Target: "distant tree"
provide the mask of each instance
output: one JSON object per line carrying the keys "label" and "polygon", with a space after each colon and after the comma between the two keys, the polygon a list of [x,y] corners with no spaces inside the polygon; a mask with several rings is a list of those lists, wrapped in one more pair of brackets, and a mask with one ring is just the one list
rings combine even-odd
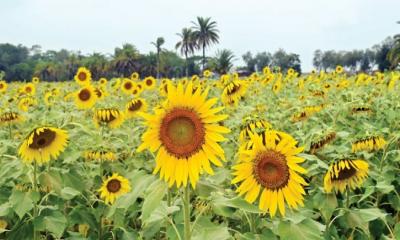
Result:
{"label": "distant tree", "polygon": [[198,48],[202,48],[202,70],[206,69],[205,68],[206,59],[205,52],[206,47],[216,43],[219,43],[219,37],[217,28],[217,24],[215,21],[211,21],[211,17],[205,18],[201,17],[197,17],[197,22],[191,22],[194,24],[193,31],[195,39],[197,43]]}
{"label": "distant tree", "polygon": [[258,53],[253,57],[251,53],[252,52],[248,52],[243,55],[242,56],[243,61],[246,63],[247,67],[246,66],[248,72],[262,71],[262,69],[266,66],[272,65],[271,64],[272,60],[272,56],[270,53],[266,52],[262,52]]}
{"label": "distant tree", "polygon": [[301,64],[300,57],[298,54],[290,53],[286,53],[286,51],[282,49],[277,50],[272,56],[272,65],[280,67],[282,71],[286,71],[290,68],[292,68],[298,72],[301,73]]}
{"label": "distant tree", "polygon": [[185,72],[187,78],[189,73],[188,57],[189,55],[193,55],[196,47],[196,41],[193,32],[190,28],[183,28],[181,33],[177,33],[177,34],[180,38],[180,40],[176,44],[175,48],[180,50],[181,56],[182,54],[185,58]]}
{"label": "distant tree", "polygon": [[322,60],[323,52],[319,49],[318,49],[314,51],[313,64],[313,65],[317,70],[321,70],[322,68]]}
{"label": "distant tree", "polygon": [[133,72],[138,71],[140,67],[139,65],[139,61],[138,61],[140,56],[138,51],[134,45],[130,44],[124,44],[122,48],[115,48],[114,55],[113,63],[112,64],[114,69],[120,77],[121,76],[126,77],[130,76]]}
{"label": "distant tree", "polygon": [[225,49],[217,51],[217,52],[215,57],[211,59],[210,64],[211,69],[214,71],[219,73],[220,74],[224,74],[228,72],[233,67],[234,55],[232,51]]}
{"label": "distant tree", "polygon": [[161,78],[160,77],[160,55],[162,51],[163,51],[162,46],[165,42],[164,38],[162,37],[158,37],[156,41],[155,42],[151,42],[151,44],[155,46],[157,51],[157,79]]}
{"label": "distant tree", "polygon": [[[391,69],[394,69],[398,67],[400,63],[400,34],[396,34],[394,37],[394,42],[392,48],[389,52],[388,55],[388,59],[391,63]],[[400,20],[396,23],[400,24]]]}

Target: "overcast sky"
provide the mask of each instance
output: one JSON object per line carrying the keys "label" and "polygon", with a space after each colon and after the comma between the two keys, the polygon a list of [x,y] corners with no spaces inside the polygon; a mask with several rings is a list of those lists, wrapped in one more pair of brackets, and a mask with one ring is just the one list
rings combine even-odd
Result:
{"label": "overcast sky", "polygon": [[315,49],[327,50],[332,49],[341,50],[364,49],[382,41],[386,37],[400,32],[400,25],[396,24],[400,17],[400,0],[256,0],[118,0],[0,0],[0,43],[24,44],[28,46],[39,44],[45,50],[52,49],[57,50],[64,48],[85,53],[101,52],[112,53],[114,48],[128,42],[133,44],[143,53],[154,49],[150,42],[161,36],[166,40],[165,47],[172,50],[179,38],[175,35],[184,27],[188,27],[197,16],[211,17],[217,22],[220,33],[220,44],[208,50],[207,55],[214,55],[217,49],[227,48],[233,51],[237,59],[236,64],[242,64],[241,55],[250,49],[251,52],[266,51],[273,52],[280,48],[300,54],[304,70],[310,70],[312,66],[312,56]]}

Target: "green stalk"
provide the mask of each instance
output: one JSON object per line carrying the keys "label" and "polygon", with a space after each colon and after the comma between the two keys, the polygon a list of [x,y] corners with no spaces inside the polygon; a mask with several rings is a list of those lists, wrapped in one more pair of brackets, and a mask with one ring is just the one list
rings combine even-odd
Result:
{"label": "green stalk", "polygon": [[12,130],[11,123],[8,124],[9,130],[9,138],[12,139]]}
{"label": "green stalk", "polygon": [[[33,187],[34,191],[38,193],[37,176],[37,164],[35,160],[33,166],[34,167],[33,172]],[[38,208],[37,203],[38,202],[34,201],[33,216],[33,220],[35,220],[37,218],[38,214]],[[33,230],[34,240],[38,240],[39,239],[39,235],[34,226]]]}
{"label": "green stalk", "polygon": [[346,208],[349,209],[350,203],[350,192],[349,187],[346,187]]}
{"label": "green stalk", "polygon": [[184,208],[184,240],[190,240],[191,238],[190,219],[190,188],[189,183],[184,189],[184,202],[183,200]]}

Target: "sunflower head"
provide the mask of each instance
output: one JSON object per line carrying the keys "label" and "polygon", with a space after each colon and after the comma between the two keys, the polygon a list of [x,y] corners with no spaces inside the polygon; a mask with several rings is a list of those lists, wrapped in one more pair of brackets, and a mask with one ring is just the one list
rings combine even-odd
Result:
{"label": "sunflower head", "polygon": [[6,91],[8,86],[6,82],[2,80],[1,82],[0,80],[0,93],[2,93]]}
{"label": "sunflower head", "polygon": [[223,103],[227,105],[238,102],[245,96],[247,89],[247,84],[243,81],[238,80],[234,80],[227,84],[224,89],[221,98]]}
{"label": "sunflower head", "polygon": [[105,126],[109,127],[110,128],[118,128],[123,122],[125,118],[124,119],[124,115],[122,112],[115,108],[106,108],[102,109],[96,109],[94,115],[93,119],[96,126],[96,127]]}
{"label": "sunflower head", "polygon": [[26,112],[30,109],[29,108],[37,105],[37,100],[35,98],[31,97],[25,97],[21,99],[18,104],[18,109],[22,111]]}
{"label": "sunflower head", "polygon": [[368,168],[369,166],[367,162],[363,160],[354,160],[345,159],[339,160],[334,162],[329,168],[324,178],[324,187],[325,191],[329,193],[333,190],[338,191],[342,193],[347,189],[345,188],[355,189],[356,187],[360,187],[363,182],[368,174]]}
{"label": "sunflower head", "polygon": [[336,65],[335,71],[338,75],[339,74],[343,72],[344,70],[342,66],[338,65],[337,67]]}
{"label": "sunflower head", "polygon": [[64,151],[66,146],[68,142],[68,135],[66,131],[61,129],[50,127],[40,127],[33,130],[25,139],[21,145],[19,149],[19,154],[26,163],[30,163],[34,161],[40,164],[45,163],[51,160],[51,158],[56,158]]}
{"label": "sunflower head", "polygon": [[95,89],[91,85],[87,85],[85,86],[77,92],[75,94],[75,103],[78,109],[89,109],[93,107],[95,105],[98,98]]}
{"label": "sunflower head", "polygon": [[160,172],[160,178],[164,179],[171,186],[176,183],[177,187],[186,186],[189,181],[194,189],[201,173],[205,172],[213,174],[210,162],[217,166],[222,166],[221,160],[225,160],[223,149],[219,146],[218,142],[224,141],[223,133],[228,133],[229,130],[217,124],[228,116],[216,114],[224,109],[222,107],[212,108],[217,102],[217,98],[207,100],[208,90],[202,92],[200,88],[193,92],[193,85],[190,81],[185,90],[181,83],[176,87],[171,84],[168,88],[167,101],[156,110],[154,115],[144,114],[140,115],[146,119],[147,130],[142,137],[142,144],[139,146],[138,151],[148,149],[153,152],[158,151],[156,158],[156,166],[154,170],[154,174]]}
{"label": "sunflower head", "polygon": [[257,115],[256,114],[252,114],[252,115],[245,117],[241,126],[241,129],[240,133],[239,140],[241,143],[249,140],[249,137],[251,133],[261,133],[265,131],[266,130],[272,129],[272,127],[270,123],[264,120]]}
{"label": "sunflower head", "polygon": [[107,81],[108,82],[106,78],[101,78],[99,79],[99,83],[102,87],[103,86],[107,85]]}
{"label": "sunflower head", "polygon": [[359,139],[352,143],[352,152],[367,151],[376,151],[384,148],[386,144],[386,142],[384,138],[380,136],[372,136],[368,137]]}
{"label": "sunflower head", "polygon": [[100,197],[104,200],[106,204],[113,204],[117,198],[131,191],[131,187],[128,179],[125,178],[116,173],[113,174],[113,175],[104,180],[102,185],[98,191],[100,192]]}
{"label": "sunflower head", "polygon": [[97,151],[99,150],[88,150],[84,152],[84,157],[86,160],[105,161],[115,161],[117,158],[114,152],[105,150]]}
{"label": "sunflower head", "polygon": [[5,112],[0,115],[0,124],[15,124],[24,121],[24,119],[21,115],[16,112]]}
{"label": "sunflower head", "polygon": [[145,99],[141,98],[136,98],[127,103],[126,108],[126,114],[128,118],[131,118],[139,115],[137,113],[146,112],[147,108],[147,104]]}
{"label": "sunflower head", "polygon": [[237,189],[238,195],[245,195],[245,200],[252,203],[258,199],[259,207],[262,211],[269,211],[271,217],[274,217],[278,208],[281,215],[285,215],[285,201],[289,208],[296,208],[303,205],[303,196],[305,193],[303,186],[308,185],[298,173],[304,174],[307,171],[298,164],[305,160],[297,155],[303,151],[302,147],[297,147],[297,142],[289,135],[283,132],[272,130],[268,130],[260,134],[256,133],[250,134],[250,140],[253,146],[250,150],[242,147],[239,153],[239,162],[233,167],[234,171],[233,175],[235,176],[231,183],[235,184],[240,183],[240,185]]}
{"label": "sunflower head", "polygon": [[38,77],[33,77],[32,79],[32,83],[37,84],[41,81],[40,80]]}
{"label": "sunflower head", "polygon": [[203,76],[206,78],[210,78],[211,77],[213,73],[209,70],[205,70],[203,73]]}
{"label": "sunflower head", "polygon": [[145,89],[149,89],[150,90],[155,88],[156,86],[156,79],[154,77],[150,76],[151,77],[147,77],[143,80],[143,84],[145,88]]}
{"label": "sunflower head", "polygon": [[133,94],[132,93],[133,89],[136,87],[136,83],[131,80],[132,79],[125,78],[122,83],[121,88],[123,93],[127,95]]}
{"label": "sunflower head", "polygon": [[88,68],[83,67],[79,67],[76,74],[74,77],[75,81],[80,85],[85,85],[90,84],[90,83],[92,79],[91,73]]}
{"label": "sunflower head", "polygon": [[139,80],[140,76],[139,73],[135,72],[134,71],[131,75],[130,79],[133,81],[135,81]]}
{"label": "sunflower head", "polygon": [[23,93],[27,95],[35,95],[36,91],[36,88],[34,84],[32,83],[27,83],[23,88]]}

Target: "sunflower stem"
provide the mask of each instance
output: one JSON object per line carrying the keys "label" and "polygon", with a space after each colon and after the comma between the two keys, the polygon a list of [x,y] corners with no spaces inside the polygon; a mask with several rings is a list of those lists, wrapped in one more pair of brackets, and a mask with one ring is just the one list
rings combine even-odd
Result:
{"label": "sunflower stem", "polygon": [[189,183],[184,189],[184,202],[183,200],[184,208],[184,240],[190,240],[191,238],[190,219],[190,188]]}
{"label": "sunflower stem", "polygon": [[[33,161],[33,187],[34,191],[38,193],[37,176],[37,165],[36,161]],[[33,216],[33,220],[37,220],[36,219],[38,215],[38,208],[37,203],[38,202],[34,201]],[[35,240],[39,239],[39,235],[34,226],[33,231],[33,239]]]}
{"label": "sunflower stem", "polygon": [[350,203],[350,192],[349,187],[346,187],[346,208],[349,209]]}

